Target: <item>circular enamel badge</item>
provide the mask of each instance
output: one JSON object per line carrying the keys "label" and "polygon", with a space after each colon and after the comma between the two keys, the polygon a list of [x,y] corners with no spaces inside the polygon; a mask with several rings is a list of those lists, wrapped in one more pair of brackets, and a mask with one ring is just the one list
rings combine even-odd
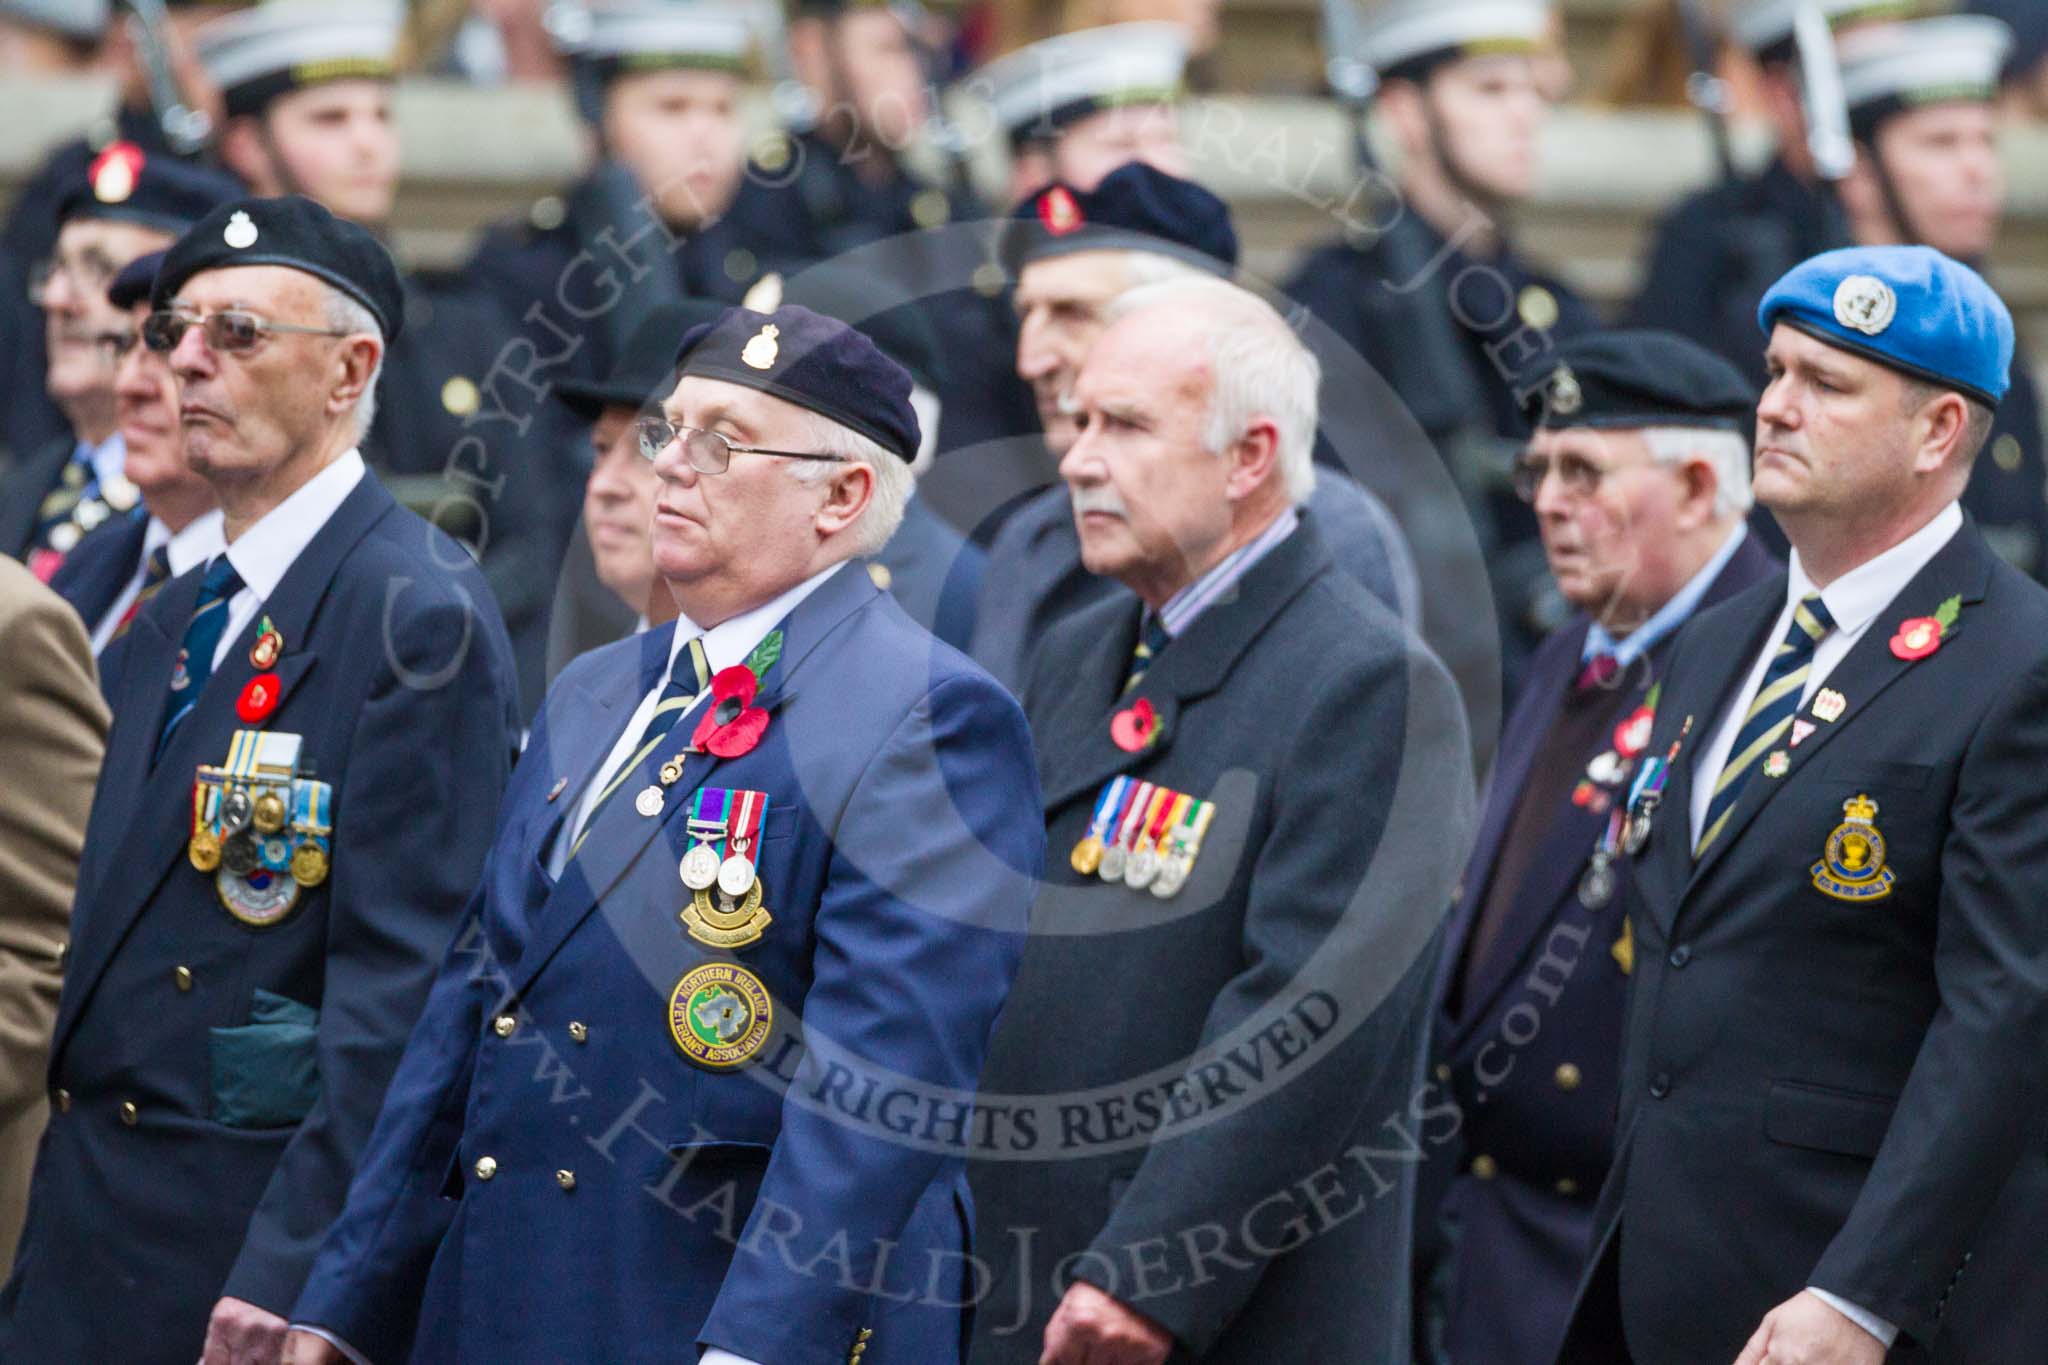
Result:
{"label": "circular enamel badge", "polygon": [[261,870],[239,877],[223,868],[215,877],[220,901],[234,918],[253,927],[268,927],[283,920],[294,907],[299,894],[299,884],[289,876]]}
{"label": "circular enamel badge", "polygon": [[682,977],[672,992],[669,1008],[669,1025],[674,1042],[689,1060],[710,1070],[726,1070],[746,1064],[764,1048],[772,1029],[773,1003],[759,978],[736,964],[713,962],[694,968]]}
{"label": "circular enamel badge", "polygon": [[1840,282],[1833,299],[1835,317],[1839,324],[1871,336],[1879,335],[1889,328],[1897,314],[1897,295],[1885,281],[1869,275],[1851,275]]}

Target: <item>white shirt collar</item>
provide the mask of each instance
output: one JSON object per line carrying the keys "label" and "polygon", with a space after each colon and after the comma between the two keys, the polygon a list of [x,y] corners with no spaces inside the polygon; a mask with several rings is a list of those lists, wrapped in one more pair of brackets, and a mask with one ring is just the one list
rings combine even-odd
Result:
{"label": "white shirt collar", "polygon": [[327,466],[248,529],[227,547],[228,557],[247,588],[260,600],[269,598],[297,558],[362,479],[366,471],[360,452],[353,448]]}
{"label": "white shirt collar", "polygon": [[[1859,633],[1890,603],[1963,526],[1963,517],[1958,503],[1949,503],[1924,526],[1896,545],[1838,578],[1819,593],[1838,630],[1849,636]],[[1788,603],[1796,603],[1816,590],[1802,565],[1797,549],[1790,554],[1788,578]],[[1927,604],[1930,613],[1936,604]]]}
{"label": "white shirt collar", "polygon": [[702,633],[708,666],[714,674],[745,661],[748,655],[785,616],[821,586],[849,561],[842,560],[820,571],[762,605],[734,616],[705,632],[684,615],[677,618],[669,656],[669,676],[673,676],[677,656],[690,640]]}
{"label": "white shirt collar", "polygon": [[168,546],[167,555],[170,573],[175,577],[211,559],[225,548],[223,511],[215,507],[200,515],[175,534],[159,519],[152,517],[145,532],[144,560],[159,546]]}
{"label": "white shirt collar", "polygon": [[90,450],[89,460],[96,480],[103,485],[122,475],[125,465],[125,440],[118,430]]}

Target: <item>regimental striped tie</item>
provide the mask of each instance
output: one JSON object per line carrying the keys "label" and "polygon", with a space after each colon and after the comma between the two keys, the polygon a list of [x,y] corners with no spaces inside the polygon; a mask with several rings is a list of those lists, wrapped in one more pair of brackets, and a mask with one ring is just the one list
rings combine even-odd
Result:
{"label": "regimental striped tie", "polygon": [[214,659],[227,623],[229,602],[245,585],[224,552],[209,565],[183,640],[170,683],[170,698],[155,757],[160,758],[175,728],[195,706],[214,668]]}
{"label": "regimental striped tie", "polygon": [[684,652],[679,655],[650,719],[633,751],[619,766],[607,781],[576,837],[571,849],[572,857],[595,824],[599,815],[631,775],[637,771],[709,684],[711,674],[701,637],[690,639]]}
{"label": "regimental striped tie", "polygon": [[31,548],[59,548],[67,552],[70,546],[56,547],[51,544],[56,528],[68,521],[89,492],[94,481],[94,473],[91,461],[91,447],[81,444],[63,468],[59,484],[46,495],[38,507]]}
{"label": "regimental striped tie", "polygon": [[1126,695],[1137,688],[1157,655],[1168,645],[1171,637],[1158,616],[1148,610],[1140,640],[1135,648],[1131,667],[1121,694]]}
{"label": "regimental striped tie", "polygon": [[1703,831],[1695,850],[1697,860],[1723,831],[1742,791],[1766,754],[1783,739],[1798,711],[1817,645],[1835,625],[1818,592],[1806,596],[1795,607],[1791,625],[1776,652],[1730,750],[1707,809]]}
{"label": "regimental striped tie", "polygon": [[117,640],[126,634],[136,616],[150,601],[170,576],[167,544],[158,546],[149,556],[142,584],[137,596],[122,615],[108,641]]}

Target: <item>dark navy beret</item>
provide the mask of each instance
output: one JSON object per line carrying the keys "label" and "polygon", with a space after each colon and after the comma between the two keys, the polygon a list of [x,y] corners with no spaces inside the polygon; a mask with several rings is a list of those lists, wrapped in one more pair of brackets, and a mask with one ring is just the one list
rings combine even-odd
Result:
{"label": "dark navy beret", "polygon": [[1975,270],[1925,245],[1851,248],[1824,253],[1797,266],[1769,289],[1759,307],[1759,323],[1767,338],[1781,321],[1829,344],[1879,362],[1924,381],[1956,389],[1995,408],[2009,389],[2016,342],[2014,321],[2006,305]]}
{"label": "dark navy beret", "polygon": [[1137,250],[1169,255],[1217,275],[1228,275],[1238,262],[1239,244],[1227,204],[1207,189],[1137,161],[1115,169],[1090,192],[1055,182],[1024,201],[1005,226],[998,247],[1003,266],[1012,278],[1031,260],[1088,250]]}
{"label": "dark navy beret", "polygon": [[150,154],[133,142],[119,141],[107,145],[91,162],[83,178],[68,190],[59,204],[58,222],[87,218],[127,222],[175,234],[182,233],[217,206],[243,197],[247,190],[229,175],[181,161],[165,153]]}
{"label": "dark navy beret", "polygon": [[156,307],[165,308],[193,275],[212,269],[259,265],[284,266],[317,277],[363,305],[376,318],[387,343],[399,334],[403,319],[403,291],[397,268],[386,248],[365,228],[331,214],[326,208],[301,195],[272,198],[247,198],[213,209],[170,248],[159,271],[152,297]]}
{"label": "dark navy beret", "polygon": [[596,381],[565,380],[554,386],[555,397],[585,421],[595,421],[606,406],[626,406],[637,410],[653,399],[665,398],[675,381],[675,350],[677,338],[699,325],[717,319],[727,306],[708,299],[686,298],[660,304],[633,330],[606,376]]}
{"label": "dark navy beret", "polygon": [[1586,427],[1620,429],[1665,426],[1700,427],[1748,432],[1758,396],[1741,372],[1715,353],[1676,333],[1653,330],[1618,330],[1584,334],[1563,342],[1518,377],[1517,389],[1532,424],[1555,429]]}
{"label": "dark navy beret", "polygon": [[909,462],[915,457],[920,441],[920,425],[910,402],[912,379],[904,367],[884,354],[871,339],[852,326],[796,305],[784,305],[767,314],[735,306],[717,320],[689,329],[675,355],[680,374],[719,379],[752,388],[809,409],[866,436]]}
{"label": "dark navy beret", "polygon": [[135,259],[119,270],[108,286],[107,295],[110,303],[117,308],[128,309],[150,298],[156,277],[167,252],[155,251]]}

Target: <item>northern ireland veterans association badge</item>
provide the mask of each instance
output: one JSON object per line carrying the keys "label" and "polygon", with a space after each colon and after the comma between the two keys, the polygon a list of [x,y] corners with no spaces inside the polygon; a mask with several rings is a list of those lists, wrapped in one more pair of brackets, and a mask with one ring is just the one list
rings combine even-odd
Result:
{"label": "northern ireland veterans association badge", "polygon": [[1873,823],[1880,807],[1866,795],[1859,795],[1844,803],[1845,821],[1832,830],[1825,846],[1823,858],[1811,866],[1812,885],[1831,898],[1856,903],[1879,899],[1890,895],[1896,875],[1885,866],[1886,842]]}
{"label": "northern ireland veterans association badge", "polygon": [[669,1029],[676,1044],[688,1060],[709,1070],[727,1070],[743,1066],[761,1052],[772,1032],[773,1004],[760,978],[734,963],[714,962],[701,965],[684,974],[672,991],[669,1007]]}

